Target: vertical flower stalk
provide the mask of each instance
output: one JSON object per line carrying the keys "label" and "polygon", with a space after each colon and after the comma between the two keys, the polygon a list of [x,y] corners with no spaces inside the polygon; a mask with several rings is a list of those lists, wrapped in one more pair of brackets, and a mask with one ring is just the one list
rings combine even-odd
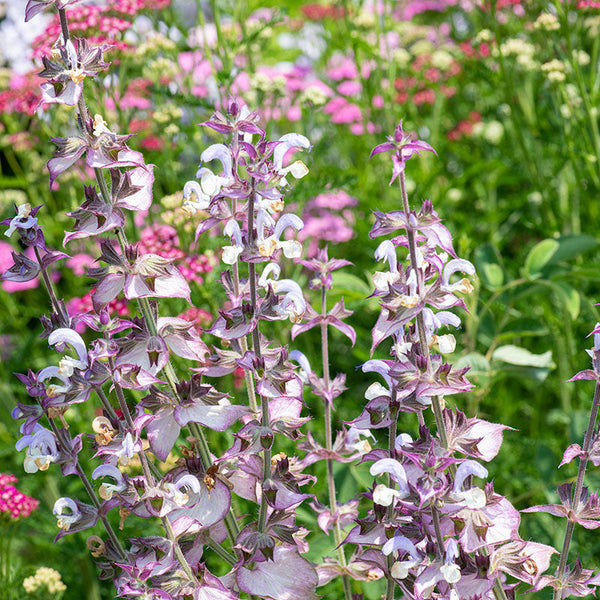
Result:
{"label": "vertical flower stalk", "polygon": [[567,519],[564,538],[560,554],[559,563],[554,576],[543,576],[543,584],[553,587],[553,600],[560,600],[571,595],[583,596],[593,592],[591,586],[600,586],[600,574],[593,575],[593,571],[583,568],[579,557],[573,566],[568,566],[568,557],[575,527],[577,523],[587,529],[597,529],[600,525],[600,498],[595,494],[590,494],[588,489],[584,484],[586,469],[590,461],[595,465],[600,464],[600,446],[597,422],[600,405],[600,324],[589,334],[594,336],[594,344],[592,349],[587,351],[592,360],[592,368],[580,372],[568,381],[592,380],[596,382],[588,424],[583,441],[583,448],[578,444],[571,445],[565,451],[560,466],[567,464],[578,457],[579,463],[575,485],[568,483],[559,486],[558,493],[561,505],[537,505],[522,512],[544,512]]}
{"label": "vertical flower stalk", "polygon": [[324,403],[324,424],[325,448],[321,450],[313,441],[309,449],[314,456],[320,450],[325,458],[329,506],[328,511],[322,510],[319,517],[319,522],[325,531],[332,527],[346,600],[352,600],[352,591],[350,579],[353,573],[349,568],[343,544],[342,525],[355,515],[355,503],[344,506],[338,503],[333,469],[334,461],[346,462],[357,458],[357,453],[346,431],[341,431],[334,447],[332,422],[333,402],[345,389],[344,385],[345,377],[339,374],[333,381],[330,374],[329,339],[328,328],[332,326],[349,337],[354,346],[356,339],[355,329],[342,321],[353,313],[346,309],[342,300],[328,311],[327,306],[327,291],[333,287],[332,272],[352,263],[342,259],[329,259],[327,248],[318,251],[314,259],[298,261],[305,267],[316,274],[309,284],[312,289],[320,290],[320,314],[307,304],[307,314],[308,319],[307,323],[294,325],[292,329],[292,339],[314,327],[319,326],[321,341],[322,378],[320,379],[312,372],[307,358],[297,351],[293,351],[294,358],[299,361],[307,382],[311,384],[314,393],[322,398]]}
{"label": "vertical flower stalk", "polygon": [[[232,447],[216,461],[233,482],[233,492],[250,499],[258,505],[258,515],[241,527],[234,544],[239,561],[235,579],[240,590],[253,595],[277,598],[291,592],[273,588],[275,576],[281,585],[289,585],[298,598],[311,597],[317,582],[315,570],[297,552],[305,543],[293,539],[301,534],[293,516],[293,509],[310,495],[299,490],[309,479],[295,465],[295,459],[273,451],[277,433],[297,440],[298,429],[307,419],[300,417],[302,390],[300,379],[289,364],[287,347],[273,347],[260,331],[261,321],[289,320],[296,324],[307,310],[300,286],[293,280],[280,278],[279,257],[298,258],[301,252],[299,241],[284,238],[285,231],[302,229],[302,220],[294,214],[282,214],[287,177],[301,178],[309,171],[300,160],[284,166],[284,157],[292,151],[311,148],[308,138],[291,133],[272,141],[266,140],[264,131],[257,125],[258,115],[233,99],[228,102],[226,113],[215,113],[204,125],[229,137],[228,143],[216,143],[203,150],[196,181],[188,182],[184,188],[184,205],[189,212],[202,211],[209,215],[198,227],[196,237],[219,225],[230,243],[223,247],[221,260],[231,269],[223,272],[222,281],[228,300],[208,332],[223,340],[224,348],[215,350],[201,370],[203,377],[219,377],[231,373],[239,366],[245,370],[248,385],[249,411]],[[219,175],[206,165],[212,161],[219,162],[222,170]]]}
{"label": "vertical flower stalk", "polygon": [[[473,265],[455,254],[450,233],[442,224],[430,201],[424,201],[419,212],[409,208],[404,177],[406,161],[424,151],[435,152],[427,143],[413,139],[403,131],[401,122],[391,137],[372,151],[372,155],[392,151],[392,182],[399,177],[403,210],[375,214],[375,223],[369,235],[373,238],[393,233],[395,237],[380,242],[374,258],[387,262],[388,270],[373,274],[374,294],[380,298],[381,312],[373,330],[372,352],[387,338],[392,339],[391,360],[372,359],[363,364],[362,371],[380,374],[386,384],[374,383],[366,390],[366,409],[351,424],[362,429],[384,428],[388,430],[389,448],[370,452],[364,459],[373,461],[370,472],[374,477],[386,475],[385,483],[375,483],[369,494],[373,508],[345,540],[360,545],[363,559],[382,570],[387,579],[386,600],[392,600],[398,585],[407,599],[437,596],[451,599],[474,596],[504,598],[509,587],[502,574],[507,573],[532,585],[539,583],[541,573],[548,567],[553,548],[521,540],[518,534],[519,514],[507,499],[494,492],[491,482],[480,488],[475,483],[478,478],[487,478],[488,470],[477,461],[489,461],[499,452],[504,426],[466,417],[461,411],[444,407],[444,397],[472,389],[464,369],[455,369],[443,360],[443,355],[455,351],[454,337],[439,330],[460,325],[460,318],[448,309],[466,306],[456,293],[468,293],[473,289],[467,278],[453,281],[455,273],[476,274]],[[418,413],[418,438],[396,431],[400,412]],[[429,406],[434,410],[435,434],[428,429],[424,413]],[[409,253],[406,267],[399,263],[396,249],[404,248]]]}

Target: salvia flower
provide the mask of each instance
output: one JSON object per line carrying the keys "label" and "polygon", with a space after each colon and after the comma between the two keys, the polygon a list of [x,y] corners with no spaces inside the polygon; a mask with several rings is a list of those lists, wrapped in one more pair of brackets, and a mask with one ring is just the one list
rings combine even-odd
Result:
{"label": "salvia flower", "polygon": [[46,57],[42,57],[44,68],[38,75],[43,78],[49,79],[49,82],[41,84],[42,96],[40,103],[56,103],[74,106],[79,102],[83,88],[83,80],[89,76],[94,76],[99,72],[106,69],[109,65],[103,61],[103,54],[106,47],[90,48],[87,41],[81,38],[77,38],[74,45],[71,39],[60,45],[57,50],[57,60],[52,60]]}
{"label": "salvia flower", "polygon": [[83,134],[78,136],[52,138],[53,143],[58,147],[53,158],[48,161],[47,165],[50,176],[50,185],[62,173],[69,168],[81,157],[85,154],[87,167],[94,168],[141,167],[149,171],[152,167],[146,165],[141,154],[128,148],[125,143],[132,135],[119,135],[110,130],[101,115],[96,114],[94,118],[87,119],[83,124]]}
{"label": "salvia flower", "polygon": [[34,428],[33,433],[25,435],[15,444],[15,448],[19,451],[26,449],[26,456],[24,462],[24,468],[27,473],[34,473],[40,470],[47,470],[50,464],[57,461],[59,457],[59,452],[57,442],[53,432],[46,429],[37,423]]}
{"label": "salvia flower", "polygon": [[413,157],[416,153],[418,155],[423,151],[427,151],[432,152],[437,155],[434,149],[426,142],[419,140],[413,140],[411,136],[403,131],[402,124],[402,120],[396,128],[393,136],[388,136],[388,141],[376,146],[371,152],[370,157],[383,152],[392,151],[393,174],[390,182],[390,186],[400,173],[404,171],[406,161]]}

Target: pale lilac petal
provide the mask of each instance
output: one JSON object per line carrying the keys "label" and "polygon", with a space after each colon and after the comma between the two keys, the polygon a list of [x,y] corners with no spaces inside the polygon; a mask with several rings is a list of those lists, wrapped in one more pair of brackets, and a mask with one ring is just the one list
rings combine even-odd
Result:
{"label": "pale lilac petal", "polygon": [[282,170],[284,156],[291,148],[302,148],[310,150],[311,146],[310,141],[303,135],[295,133],[289,133],[280,137],[279,142],[280,142],[276,147],[273,153],[273,162],[276,169],[278,171]]}
{"label": "pale lilac petal", "polygon": [[477,462],[473,460],[466,460],[460,464],[456,471],[455,477],[454,488],[453,487],[455,493],[459,493],[461,491],[464,480],[468,477],[473,475],[481,478],[485,478],[489,475],[487,469]]}
{"label": "pale lilac petal", "polygon": [[71,80],[67,80],[64,86],[57,95],[55,85],[51,82],[41,83],[40,88],[42,92],[42,97],[39,103],[55,103],[74,106],[78,103],[83,87],[83,83],[76,84]]}
{"label": "pale lilac petal", "polygon": [[172,449],[180,433],[180,427],[173,415],[173,408],[169,406],[159,409],[147,426],[148,439],[152,450],[159,460],[165,461],[169,453]]}
{"label": "pale lilac petal", "polygon": [[232,161],[231,152],[228,147],[221,143],[210,145],[201,155],[201,163],[208,162],[215,159],[219,160],[222,164],[225,178],[232,178]]}
{"label": "pale lilac petal", "polygon": [[85,146],[82,146],[74,153],[67,156],[53,158],[48,161],[47,166],[50,177],[50,183],[52,184],[57,177],[63,172],[69,168],[82,156],[85,151]]}
{"label": "pale lilac petal", "polygon": [[145,211],[149,209],[152,203],[153,196],[152,193],[152,188],[154,180],[153,165],[147,165],[144,167],[139,167],[132,169],[129,173],[131,184],[135,186],[141,186],[140,190],[117,201],[114,206],[136,211]]}
{"label": "pale lilac petal", "polygon": [[579,456],[583,453],[582,448],[577,444],[572,444],[564,451],[563,458],[559,466],[560,467],[571,462],[575,458]]}
{"label": "pale lilac petal", "polygon": [[291,227],[297,231],[299,231],[304,227],[304,223],[301,218],[296,215],[292,213],[287,213],[280,217],[275,226],[274,234],[275,238],[279,240],[283,232],[287,227]]}
{"label": "pale lilac petal", "polygon": [[476,274],[475,268],[472,263],[464,259],[451,259],[445,266],[443,270],[441,281],[443,288],[449,287],[449,279],[454,273],[458,271],[472,275]]}
{"label": "pale lilac petal", "polygon": [[274,600],[316,600],[315,589],[318,583],[318,577],[313,565],[299,555],[297,550],[281,546],[274,547],[273,561],[257,562],[252,570],[242,567],[236,572],[236,581],[241,590],[249,594]]}
{"label": "pale lilac petal", "polygon": [[392,478],[399,486],[401,491],[408,496],[409,490],[405,468],[396,460],[389,458],[385,458],[377,461],[370,467],[370,473],[372,476],[376,476],[382,473],[389,473]]}
{"label": "pale lilac petal", "polygon": [[498,453],[503,440],[503,429],[510,429],[508,426],[492,423],[482,420],[476,419],[472,427],[470,427],[467,433],[468,437],[475,439],[482,438],[477,444],[477,450],[480,454],[480,459],[488,462],[492,460]]}
{"label": "pale lilac petal", "polygon": [[517,538],[520,521],[520,516],[518,512],[506,498],[501,498],[496,504],[485,507],[484,512],[486,519],[493,525],[486,530],[483,540],[478,533],[474,524],[470,523],[464,528],[460,535],[460,540],[463,547],[467,552],[472,552],[482,547],[488,547],[501,542],[512,540]]}
{"label": "pale lilac petal", "polygon": [[175,418],[181,427],[185,426],[190,422],[199,423],[211,429],[219,431],[225,431],[236,421],[245,414],[249,413],[249,408],[241,405],[231,405],[227,399],[221,399],[218,404],[213,405],[205,404],[198,402],[188,405],[180,405],[175,408]]}
{"label": "pale lilac petal", "polygon": [[125,280],[125,274],[117,273],[106,275],[98,285],[92,297],[94,307],[97,312],[116,297],[122,291]]}
{"label": "pale lilac petal", "polygon": [[382,552],[385,556],[389,555],[394,551],[404,551],[410,555],[413,560],[420,562],[421,558],[415,546],[406,536],[396,535],[388,540],[382,547]]}
{"label": "pale lilac petal", "polygon": [[82,337],[75,330],[68,328],[60,328],[53,331],[48,338],[48,343],[50,346],[54,346],[58,344],[69,344],[76,352],[80,361],[86,365],[88,364],[87,349]]}
{"label": "pale lilac petal", "polygon": [[205,570],[202,577],[202,585],[197,590],[194,600],[239,600],[239,596],[230,591],[223,585],[219,579]]}
{"label": "pale lilac petal", "polygon": [[214,487],[210,492],[204,483],[200,483],[200,492],[198,501],[193,507],[178,509],[170,512],[168,516],[169,520],[174,520],[183,516],[198,522],[204,527],[209,527],[222,520],[229,510],[231,503],[231,493],[228,487],[221,480],[216,480]]}

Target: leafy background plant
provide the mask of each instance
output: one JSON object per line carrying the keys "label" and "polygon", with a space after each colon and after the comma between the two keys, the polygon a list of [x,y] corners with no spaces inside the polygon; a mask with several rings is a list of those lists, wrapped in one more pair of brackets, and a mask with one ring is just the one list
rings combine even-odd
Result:
{"label": "leafy background plant", "polygon": [[[474,261],[479,276],[456,352],[458,366],[470,364],[475,393],[455,401],[465,412],[519,429],[506,435],[503,450],[491,467],[496,486],[520,507],[555,500],[556,483],[572,480],[575,467],[556,468],[566,445],[581,441],[592,391],[588,385],[564,382],[587,365],[584,338],[598,318],[598,196],[600,177],[598,121],[600,13],[593,3],[499,2],[483,5],[440,3],[435,8],[418,2],[373,4],[354,2],[323,4],[249,2],[170,3],[166,0],[141,3],[131,12],[124,1],[108,4],[106,31],[97,31],[82,8],[80,31],[117,42],[110,55],[119,75],[109,83],[98,77],[90,103],[91,113],[113,106],[106,118],[120,131],[137,131],[129,144],[157,166],[154,209],[129,226],[131,233],[155,226],[155,236],[148,229],[148,243],[169,245],[156,235],[156,226],[171,226],[179,237],[177,246],[188,255],[195,227],[179,211],[182,184],[196,174],[198,151],[217,139],[197,126],[230,91],[262,109],[272,136],[292,129],[309,136],[314,145],[309,161],[310,174],[287,200],[303,207],[320,194],[341,189],[358,202],[349,210],[353,239],[336,244],[335,253],[355,263],[352,273],[335,274],[331,302],[343,297],[352,311],[359,342],[351,352],[341,336],[332,336],[333,372],[348,372],[348,390],[334,416],[341,421],[353,418],[362,404],[365,384],[353,369],[368,358],[368,338],[377,313],[369,278],[374,247],[365,243],[375,209],[393,210],[398,200],[387,184],[387,171],[378,156],[367,163],[368,152],[402,117],[405,130],[414,130],[436,148],[440,158],[425,157],[410,170],[408,185],[413,198],[431,197],[455,237],[459,254]],[[5,45],[0,98],[0,201],[7,217],[14,201],[47,205],[42,219],[49,243],[60,249],[69,211],[80,203],[81,180],[67,174],[49,193],[44,165],[54,149],[48,138],[61,134],[73,117],[68,107],[44,106],[38,119],[31,116],[38,101],[38,80],[23,59],[56,41],[55,23],[50,20],[19,56]],[[13,446],[18,437],[9,412],[24,392],[11,373],[46,366],[47,344],[39,339],[39,315],[48,309],[45,294],[39,287],[0,295],[2,322],[0,456],[5,470],[21,475],[22,463]],[[85,582],[96,581],[83,543],[50,545],[56,529],[51,507],[58,496],[69,492],[52,470],[37,478],[21,478],[21,489],[43,504],[16,547],[26,572],[30,565],[55,566],[69,587],[65,597],[110,598],[110,588]],[[193,304],[214,316],[221,300],[215,297],[214,243],[191,251],[206,268],[193,290]],[[560,535],[551,516],[524,517],[524,537],[560,546]],[[336,471],[342,501],[349,485],[369,486],[372,481],[358,470],[338,465]],[[15,14],[23,14],[24,3],[5,2],[4,33],[25,31]],[[56,285],[64,299],[86,295],[79,280],[65,271]],[[581,556],[598,564],[600,542],[576,539]],[[319,345],[318,337],[306,335],[294,345],[308,354]],[[94,417],[82,406],[73,423],[82,426]],[[188,309],[184,301],[172,300],[169,307],[177,315]],[[333,253],[335,235],[321,234]],[[593,470],[588,477],[592,488],[599,482]],[[0,259],[7,261],[8,246],[2,245]],[[88,249],[82,242],[76,250],[84,255]],[[297,266],[294,277],[308,278]],[[29,66],[39,71],[39,58]]]}

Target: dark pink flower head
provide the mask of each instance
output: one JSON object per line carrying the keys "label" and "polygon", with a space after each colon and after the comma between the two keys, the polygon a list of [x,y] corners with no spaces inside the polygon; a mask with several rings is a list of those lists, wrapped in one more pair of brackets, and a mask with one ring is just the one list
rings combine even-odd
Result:
{"label": "dark pink flower head", "polygon": [[38,508],[39,501],[24,494],[11,484],[17,482],[16,476],[0,473],[0,514],[5,514],[12,520],[29,516],[32,512]]}
{"label": "dark pink flower head", "polygon": [[430,151],[437,155],[434,149],[426,142],[419,140],[413,140],[410,134],[406,134],[402,128],[402,120],[395,129],[394,136],[388,136],[388,141],[377,146],[371,151],[370,158],[376,154],[390,150],[394,152],[392,156],[393,168],[392,178],[389,185],[391,185],[398,175],[404,171],[405,162],[416,154],[418,155],[423,151]]}

